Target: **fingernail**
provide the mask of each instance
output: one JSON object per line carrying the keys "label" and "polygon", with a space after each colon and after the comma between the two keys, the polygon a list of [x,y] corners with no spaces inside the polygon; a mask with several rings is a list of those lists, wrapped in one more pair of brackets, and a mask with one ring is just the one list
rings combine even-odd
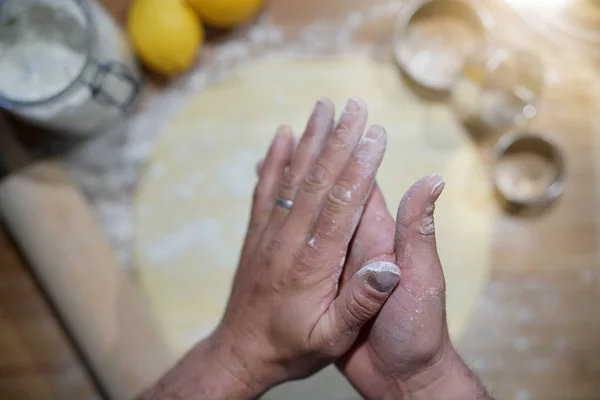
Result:
{"label": "fingernail", "polygon": [[393,263],[381,261],[376,261],[362,268],[358,273],[365,276],[365,281],[375,290],[381,293],[388,293],[393,290],[400,280],[401,276],[399,268]]}
{"label": "fingernail", "polygon": [[287,125],[283,125],[278,128],[277,135],[281,137],[285,137],[293,135],[293,133],[291,127]]}
{"label": "fingernail", "polygon": [[350,98],[347,102],[344,110],[344,114],[352,115],[356,115],[361,109],[360,101],[356,98]]}
{"label": "fingernail", "polygon": [[283,125],[285,126],[280,126],[277,130],[277,132],[273,141],[273,145],[275,145],[293,135],[291,128],[289,126]]}
{"label": "fingernail", "polygon": [[440,196],[445,187],[445,182],[443,178],[440,176],[435,174],[430,176],[432,177],[430,179],[433,181],[431,182],[435,182],[430,195],[430,201],[432,204],[435,203]]}
{"label": "fingernail", "polygon": [[377,141],[382,137],[385,131],[385,130],[382,126],[378,125],[374,125],[369,128],[363,140],[368,141],[376,142]]}
{"label": "fingernail", "polygon": [[313,116],[316,117],[320,117],[325,115],[327,107],[326,106],[326,101],[327,103],[329,99],[323,98],[317,101],[314,107],[313,112]]}

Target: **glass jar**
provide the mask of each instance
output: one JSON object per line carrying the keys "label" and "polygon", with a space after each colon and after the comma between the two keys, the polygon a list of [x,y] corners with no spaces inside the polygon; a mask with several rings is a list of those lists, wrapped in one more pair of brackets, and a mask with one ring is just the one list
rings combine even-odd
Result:
{"label": "glass jar", "polygon": [[459,77],[453,86],[451,102],[455,111],[463,122],[478,126],[483,126],[498,130],[503,130],[517,126],[522,126],[537,115],[539,103],[541,99],[545,73],[544,68],[539,58],[535,54],[526,51],[509,49],[488,44],[478,51],[474,52],[468,59]]}
{"label": "glass jar", "polygon": [[90,135],[101,131],[131,110],[139,95],[142,83],[135,59],[124,34],[102,6],[91,0],[3,0],[0,4],[0,106],[31,123],[63,133],[79,135]]}

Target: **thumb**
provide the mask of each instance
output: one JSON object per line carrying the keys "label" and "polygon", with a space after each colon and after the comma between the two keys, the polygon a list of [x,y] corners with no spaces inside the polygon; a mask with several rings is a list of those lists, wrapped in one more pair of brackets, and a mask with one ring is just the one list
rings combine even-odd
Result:
{"label": "thumb", "polygon": [[403,272],[419,275],[423,278],[433,278],[432,274],[441,268],[436,244],[434,218],[435,203],[443,191],[445,183],[442,177],[438,175],[431,175],[421,179],[410,188],[402,199],[398,210],[396,228],[396,262],[401,267]]}
{"label": "thumb", "polygon": [[326,312],[320,322],[324,323],[322,334],[322,338],[330,343],[335,343],[335,355],[339,356],[347,351],[354,342],[362,326],[374,317],[382,307],[400,280],[400,270],[395,264],[383,261],[375,261],[360,269],[348,283]]}

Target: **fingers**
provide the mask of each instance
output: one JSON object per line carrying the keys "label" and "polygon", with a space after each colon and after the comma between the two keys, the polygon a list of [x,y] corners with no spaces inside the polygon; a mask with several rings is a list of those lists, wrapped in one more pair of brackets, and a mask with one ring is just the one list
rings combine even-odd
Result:
{"label": "fingers", "polygon": [[362,99],[349,99],[337,125],[328,136],[324,147],[320,154],[310,167],[300,186],[296,195],[294,206],[287,221],[292,231],[298,234],[305,240],[312,230],[315,221],[320,213],[322,204],[328,193],[345,167],[357,142],[361,136],[366,125],[368,114],[366,105]]}
{"label": "fingers", "polygon": [[[356,230],[375,179],[376,173],[383,159],[387,142],[387,135],[385,129],[374,124],[368,131],[353,152],[348,163],[327,196],[314,230],[313,247],[323,251],[323,256],[333,255],[333,259],[321,259],[324,265],[333,267],[330,271],[324,270],[325,275],[332,274],[339,277],[339,263],[346,255],[349,243]],[[322,264],[317,268],[323,268]]]}
{"label": "fingers", "polygon": [[374,259],[395,261],[395,227],[396,223],[394,219],[390,214],[384,198],[379,186],[375,183],[368,199],[360,222],[358,226],[352,242],[344,269],[341,284],[351,279],[361,266]]}
{"label": "fingers", "polygon": [[[284,126],[279,128],[277,134],[273,140],[264,162],[264,166],[260,174],[258,182],[255,187],[253,198],[253,202],[248,231],[247,240],[251,242],[254,236],[259,236],[268,224],[283,173],[292,156],[293,146],[293,136],[289,127]],[[244,251],[246,251],[247,243],[244,247]]]}
{"label": "fingers", "polygon": [[395,234],[395,220],[390,214],[381,190],[377,184],[375,183],[365,207],[364,213],[356,232],[351,251],[353,258],[353,264],[357,266],[363,265],[375,256],[381,257],[395,254],[395,244],[393,238]]}
{"label": "fingers", "polygon": [[321,335],[321,339],[329,343],[335,343],[333,353],[340,352],[345,352],[354,341],[363,325],[373,318],[379,311],[400,280],[400,270],[395,264],[388,262],[374,262],[362,268],[352,279],[332,304],[315,327],[315,332]]}
{"label": "fingers", "polygon": [[[323,148],[328,135],[332,131],[335,111],[333,103],[327,99],[322,99],[316,102],[312,115],[309,120],[302,139],[297,144],[293,158],[289,167],[285,172],[282,178],[278,195],[284,199],[294,200],[299,186],[310,168]],[[273,212],[271,223],[275,227],[279,228],[290,211],[282,207],[276,207]]]}
{"label": "fingers", "polygon": [[441,268],[436,246],[434,216],[435,204],[444,189],[445,183],[442,177],[438,175],[431,175],[421,179],[410,188],[403,198],[398,209],[396,229],[396,262],[402,268],[410,263],[412,270],[408,273],[420,275],[432,272],[430,268]]}

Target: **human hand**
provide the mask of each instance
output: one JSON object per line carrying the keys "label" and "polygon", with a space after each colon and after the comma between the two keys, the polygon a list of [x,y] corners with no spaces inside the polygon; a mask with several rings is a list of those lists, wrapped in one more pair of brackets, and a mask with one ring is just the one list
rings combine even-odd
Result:
{"label": "human hand", "polygon": [[445,309],[445,282],[442,267],[437,251],[433,215],[436,201],[445,187],[443,179],[435,174],[420,180],[410,188],[402,200],[398,209],[397,222],[390,216],[381,192],[376,185],[370,196],[347,259],[342,282],[347,282],[360,266],[377,260],[396,263],[401,269],[402,279],[372,324],[363,330],[359,339],[350,352],[338,361],[337,365],[355,387],[368,399],[483,399],[488,398],[483,387],[460,358],[452,346],[447,329]]}
{"label": "human hand", "polygon": [[[367,120],[367,106],[360,100],[350,99],[336,126],[333,122],[335,107],[327,100],[318,102],[295,152],[293,136],[289,128],[281,127],[266,157],[256,188],[248,231],[227,309],[220,325],[208,339],[199,344],[165,380],[157,386],[163,394],[148,398],[199,398],[206,399],[253,398],[280,382],[306,377],[332,362],[350,349],[364,324],[377,314],[400,278],[398,267],[391,264],[378,269],[369,264],[347,278],[343,290],[338,289],[339,280],[349,244],[355,232],[384,154],[387,137],[385,130],[378,126],[372,126],[361,140]],[[290,210],[275,203],[278,197],[295,200]],[[227,382],[226,388],[216,381]]]}

